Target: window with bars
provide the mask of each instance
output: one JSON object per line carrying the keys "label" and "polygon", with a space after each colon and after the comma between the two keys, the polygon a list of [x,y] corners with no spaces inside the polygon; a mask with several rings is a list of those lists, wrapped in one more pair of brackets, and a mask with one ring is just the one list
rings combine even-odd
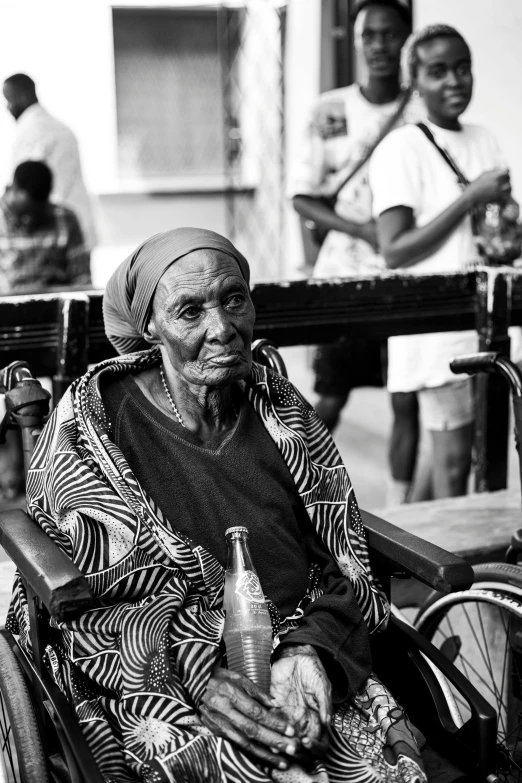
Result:
{"label": "window with bars", "polygon": [[154,179],[208,175],[223,175],[225,168],[224,114],[217,11],[198,11],[114,8],[113,15],[119,174],[124,178]]}

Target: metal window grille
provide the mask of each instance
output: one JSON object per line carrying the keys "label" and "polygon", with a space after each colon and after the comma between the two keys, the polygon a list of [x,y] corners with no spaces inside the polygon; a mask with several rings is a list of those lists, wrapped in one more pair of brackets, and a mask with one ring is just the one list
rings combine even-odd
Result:
{"label": "metal window grille", "polygon": [[226,140],[227,180],[227,210],[230,235],[253,264],[253,276],[280,277],[283,269],[283,255],[285,236],[285,213],[283,144],[284,122],[284,51],[286,4],[278,0],[249,0],[241,10],[222,7],[220,14],[220,38],[223,62],[223,89],[227,127]]}

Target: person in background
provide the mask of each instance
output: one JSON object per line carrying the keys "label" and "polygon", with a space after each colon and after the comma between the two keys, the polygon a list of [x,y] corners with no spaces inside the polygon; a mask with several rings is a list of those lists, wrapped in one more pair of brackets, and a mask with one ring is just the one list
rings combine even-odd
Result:
{"label": "person in background", "polygon": [[[513,208],[509,173],[494,137],[484,127],[462,123],[460,118],[471,101],[473,85],[470,49],[460,32],[446,25],[433,25],[418,32],[410,38],[404,53],[406,76],[426,106],[428,118],[424,126],[432,136],[432,141],[419,126],[411,125],[394,130],[380,144],[371,160],[370,171],[374,215],[378,221],[379,244],[389,267],[417,274],[452,273],[463,271],[477,263],[479,256],[472,229],[471,213],[492,202]],[[417,392],[422,425],[431,432],[433,451],[433,493],[436,498],[465,494],[471,462],[474,404],[471,380],[452,375],[449,365],[452,356],[477,351],[477,332],[464,331],[393,337],[388,342],[388,389],[393,393]],[[441,153],[441,148],[452,159],[451,166]]]}
{"label": "person in background", "polygon": [[[375,222],[372,217],[372,199],[368,178],[368,161],[380,138],[391,128],[420,118],[419,110],[401,88],[399,78],[401,49],[411,28],[410,11],[398,0],[363,0],[357,7],[354,23],[355,44],[363,59],[365,68],[359,83],[326,92],[320,95],[311,110],[304,141],[292,175],[289,189],[295,210],[305,219],[328,233],[321,247],[314,270],[314,277],[327,278],[380,274],[387,267],[379,254]],[[382,386],[382,342],[377,340],[343,338],[337,342],[318,347],[314,361],[315,391],[320,396],[315,408],[331,432],[336,427],[351,390],[357,386]],[[392,394],[394,418],[390,451],[391,483],[386,501],[392,505],[405,501],[409,492],[415,465],[419,432],[416,394]],[[349,174],[351,178],[339,191],[335,206],[323,200],[336,191]]]}
{"label": "person in background", "polygon": [[[15,171],[12,183],[0,199],[0,296],[28,292],[42,292],[54,286],[64,288],[74,285],[91,285],[89,254],[84,246],[82,234],[77,218],[72,211],[49,201],[52,184],[52,174],[45,162],[29,161],[20,164]],[[13,500],[23,488],[23,461],[18,433],[10,429],[6,434],[6,443],[0,446],[0,496],[5,500]]]}
{"label": "person in background", "polygon": [[90,285],[91,279],[88,252],[85,247],[79,222],[74,213],[66,207],[52,203],[49,199],[52,188],[53,177],[49,167],[41,161],[26,161],[17,166],[12,182],[0,200],[0,295],[30,292],[42,292],[53,286]]}
{"label": "person in background", "polygon": [[38,101],[34,80],[24,74],[15,74],[6,79],[3,86],[3,93],[7,103],[7,108],[16,121],[16,131],[13,152],[13,168],[23,161],[37,160],[46,162],[53,174],[54,182],[53,199],[75,211],[81,226],[86,247],[90,252],[96,243],[96,233],[91,201],[83,180],[77,140],[72,131],[63,123],[47,112]]}

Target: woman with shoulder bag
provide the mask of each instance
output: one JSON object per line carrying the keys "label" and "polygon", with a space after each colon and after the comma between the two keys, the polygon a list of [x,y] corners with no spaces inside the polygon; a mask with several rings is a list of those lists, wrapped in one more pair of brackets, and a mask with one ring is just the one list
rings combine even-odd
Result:
{"label": "woman with shoulder bag", "polygon": [[[454,273],[471,268],[482,260],[485,253],[503,263],[520,255],[520,232],[517,224],[518,206],[512,199],[509,173],[494,137],[484,127],[461,123],[460,118],[471,101],[473,84],[470,49],[461,34],[447,25],[433,25],[411,36],[405,47],[404,60],[407,79],[425,104],[428,118],[424,124],[406,126],[390,133],[375,152],[370,165],[370,181],[381,249],[389,267],[417,274]],[[402,336],[389,339],[388,389],[392,392],[417,391],[422,425],[431,432],[433,449],[433,492],[435,497],[453,496],[465,493],[470,468],[474,409],[471,379],[462,380],[451,373],[449,363],[453,356],[477,351],[477,332],[465,331]],[[507,226],[506,241],[502,241],[502,230]]]}

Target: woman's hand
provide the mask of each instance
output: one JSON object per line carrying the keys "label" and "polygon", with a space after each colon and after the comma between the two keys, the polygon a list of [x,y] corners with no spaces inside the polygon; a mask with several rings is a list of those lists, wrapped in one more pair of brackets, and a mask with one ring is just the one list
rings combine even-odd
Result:
{"label": "woman's hand", "polygon": [[469,185],[466,192],[471,206],[476,206],[490,202],[495,202],[507,200],[511,193],[510,175],[508,169],[495,169],[483,173]]}
{"label": "woman's hand", "polygon": [[508,221],[515,223],[519,220],[520,214],[520,209],[519,205],[511,195],[503,205],[501,209],[501,213],[502,217]]}
{"label": "woman's hand", "polygon": [[289,766],[288,756],[295,757],[301,743],[292,738],[296,731],[281,710],[275,709],[272,700],[249,679],[241,674],[222,668],[216,668],[210,679],[199,709],[202,723],[215,734],[226,739],[268,765],[284,769]]}
{"label": "woman's hand", "polygon": [[271,677],[271,689],[272,703],[286,715],[294,727],[297,736],[301,741],[304,748],[314,755],[321,755],[325,753],[328,745],[328,736],[327,731],[331,721],[332,707],[331,686],[321,661],[314,648],[309,645],[296,645],[283,648],[279,658],[272,664]]}

